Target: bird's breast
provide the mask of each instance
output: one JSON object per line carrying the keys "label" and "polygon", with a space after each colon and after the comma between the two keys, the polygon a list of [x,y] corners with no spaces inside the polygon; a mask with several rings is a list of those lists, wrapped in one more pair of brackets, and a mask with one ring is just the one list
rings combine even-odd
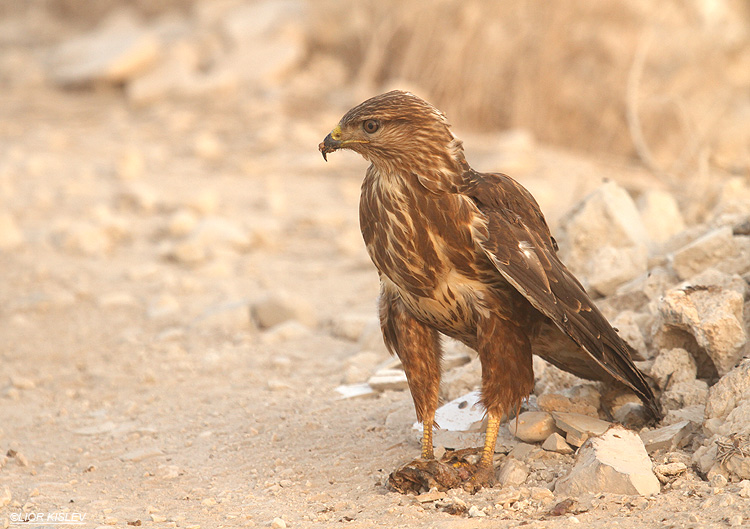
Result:
{"label": "bird's breast", "polygon": [[362,191],[360,206],[360,224],[369,255],[379,271],[384,281],[388,281],[418,318],[450,334],[462,332],[473,325],[476,310],[480,310],[487,286],[482,280],[484,257],[478,251],[472,236],[473,211],[456,195],[431,193],[422,187],[416,179],[400,179],[394,182],[375,178],[366,178]]}

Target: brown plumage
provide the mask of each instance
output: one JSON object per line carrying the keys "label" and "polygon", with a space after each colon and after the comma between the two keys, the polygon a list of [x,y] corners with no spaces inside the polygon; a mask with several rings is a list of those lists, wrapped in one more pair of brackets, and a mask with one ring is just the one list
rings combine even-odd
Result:
{"label": "brown plumage", "polygon": [[620,382],[633,390],[656,417],[659,413],[650,386],[631,361],[630,350],[587,295],[583,287],[556,256],[557,246],[535,199],[526,189],[506,175],[474,172],[465,159],[461,142],[453,136],[444,115],[430,104],[407,92],[394,91],[371,98],[349,111],[319,147],[324,156],[340,148],[352,149],[371,162],[363,182],[360,205],[360,224],[367,248],[381,279],[380,318],[385,343],[403,362],[418,418],[424,425],[422,457],[432,458],[432,430],[439,391],[441,354],[439,332],[459,340],[477,351],[482,365],[482,400],[489,418],[485,448],[476,478],[479,485],[492,482],[492,459],[499,421],[520,405],[533,388],[532,352],[581,378]]}

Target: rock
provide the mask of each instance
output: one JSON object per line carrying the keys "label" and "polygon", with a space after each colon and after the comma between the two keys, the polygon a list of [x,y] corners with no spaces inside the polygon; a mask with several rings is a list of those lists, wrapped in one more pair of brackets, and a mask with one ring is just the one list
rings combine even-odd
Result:
{"label": "rock", "polygon": [[275,517],[272,521],[270,525],[272,529],[285,529],[287,526],[286,522],[281,518],[279,517]]}
{"label": "rock", "polygon": [[624,310],[618,314],[615,318],[611,319],[612,326],[616,329],[619,336],[629,345],[633,348],[640,358],[634,356],[633,359],[636,360],[648,358],[648,348],[645,341],[643,333],[638,323],[639,315],[631,310]]}
{"label": "rock", "polygon": [[682,231],[685,227],[684,220],[677,202],[672,194],[662,190],[649,190],[639,197],[638,204],[641,218],[650,240],[654,243],[663,243],[676,234]]}
{"label": "rock", "polygon": [[64,232],[62,238],[62,244],[65,249],[74,253],[82,254],[90,256],[103,256],[109,253],[113,248],[114,242],[106,228],[89,222],[79,221],[71,224]]}
{"label": "rock", "polygon": [[131,145],[121,154],[117,162],[116,171],[116,176],[122,180],[135,180],[143,177],[145,170],[145,158],[141,150]]}
{"label": "rock", "polygon": [[225,154],[226,150],[224,144],[218,136],[208,131],[202,131],[194,138],[193,147],[195,155],[200,158],[207,161],[216,161],[221,159]]}
{"label": "rock", "polygon": [[459,367],[453,369],[445,374],[441,390],[445,398],[453,400],[476,389],[481,382],[481,364],[478,358],[473,358],[467,363]]}
{"label": "rock", "polygon": [[351,341],[356,342],[360,339],[367,328],[373,326],[380,326],[377,317],[369,314],[340,314],[330,320],[326,326],[330,331],[331,335],[335,337]]}
{"label": "rock", "polygon": [[649,369],[648,373],[654,381],[656,381],[660,389],[664,390],[673,385],[680,382],[689,382],[695,380],[697,373],[697,368],[694,360],[690,354],[685,350],[681,348],[676,348],[672,349],[662,349]]}
{"label": "rock", "polygon": [[394,390],[399,391],[408,389],[408,383],[405,372],[399,369],[380,369],[368,379],[367,383],[373,390],[378,391]]}
{"label": "rock", "polygon": [[588,264],[588,269],[585,273],[590,288],[604,296],[614,295],[619,286],[647,272],[648,254],[647,249],[641,245],[621,248],[607,245],[600,248],[593,253]]}
{"label": "rock", "polygon": [[689,469],[685,463],[677,461],[677,462],[664,463],[654,466],[653,471],[661,483],[665,484],[674,480],[678,476],[683,474]]}
{"label": "rock", "polygon": [[552,433],[544,442],[541,447],[545,450],[555,452],[563,454],[569,454],[573,453],[573,449],[568,444],[562,436],[557,433]]}
{"label": "rock", "polygon": [[282,292],[275,292],[267,295],[255,301],[250,304],[250,312],[252,320],[262,329],[266,329],[289,320],[295,320],[312,328],[317,325],[317,319],[314,311],[311,305],[306,300],[290,294]]}
{"label": "rock", "polygon": [[630,401],[632,402],[627,402],[611,410],[612,417],[614,421],[623,425],[629,428],[636,429],[640,428],[650,420],[651,416],[645,406],[639,401]]}
{"label": "rock", "polygon": [[435,415],[435,421],[440,425],[440,429],[451,431],[474,431],[483,432],[485,427],[485,410],[481,403],[481,395],[479,391],[473,391],[447,403],[437,409]]}
{"label": "rock", "polygon": [[125,13],[121,12],[113,16],[98,29],[62,43],[52,52],[49,63],[49,74],[55,83],[64,87],[79,86],[89,86],[99,82],[111,84],[122,84],[143,72],[156,62],[160,52],[159,40]]}
{"label": "rock", "polygon": [[194,230],[199,221],[197,215],[192,211],[188,209],[179,209],[170,216],[167,222],[166,232],[171,236],[176,237],[184,237]]}
{"label": "rock", "polygon": [[704,415],[705,405],[692,405],[694,406],[689,406],[676,410],[669,410],[662,421],[662,424],[667,425],[675,424],[675,423],[683,421],[688,421],[695,425],[699,426],[703,424],[704,420]]}
{"label": "rock", "polygon": [[543,411],[539,412],[530,411],[522,413],[518,416],[515,428],[512,430],[516,437],[525,442],[530,443],[540,442],[548,438],[555,430],[555,425],[554,420],[550,414]]}
{"label": "rock", "polygon": [[273,344],[286,342],[292,340],[299,340],[310,336],[310,328],[298,321],[294,320],[288,320],[275,325],[264,332],[261,336],[261,342],[265,344]]}
{"label": "rock", "polygon": [[12,494],[9,487],[8,486],[4,486],[2,492],[2,494],[0,494],[0,507],[4,507],[10,504],[10,503],[12,499]]}
{"label": "rock", "polygon": [[486,512],[485,512],[475,505],[471,505],[467,513],[470,519],[471,518],[485,517],[487,516]]}
{"label": "rock", "polygon": [[162,204],[155,190],[151,187],[141,182],[126,182],[119,191],[116,196],[117,205],[121,208],[145,213],[150,213],[154,211]]}
{"label": "rock", "polygon": [[23,233],[17,224],[13,216],[7,212],[0,212],[0,250],[12,250],[22,245],[24,241],[24,237]]}
{"label": "rock", "polygon": [[557,427],[566,433],[566,441],[575,447],[581,447],[588,438],[604,434],[612,424],[589,416],[576,413],[556,412],[551,412]]}
{"label": "rock", "polygon": [[[745,360],[718,381],[715,385],[710,388],[708,398],[705,409],[705,416],[706,420],[713,419],[718,419],[722,421],[726,421],[728,417],[736,408],[745,403],[750,401],[750,359]],[[750,421],[746,424],[750,425]]]}
{"label": "rock", "polygon": [[562,412],[576,413],[598,418],[598,409],[589,402],[583,399],[575,397],[570,397],[557,393],[547,393],[537,398],[537,403],[540,409],[546,412],[551,412],[555,411]]}
{"label": "rock", "polygon": [[[692,336],[697,344],[708,357],[719,375],[724,375],[733,367],[742,356],[747,339],[743,321],[743,307],[745,288],[744,283],[738,276],[736,279],[717,272],[709,271],[666,293],[657,307],[666,328],[664,332],[669,332],[669,327],[673,327]],[[699,362],[697,374],[702,375],[701,366]]]}
{"label": "rock", "polygon": [[700,406],[705,405],[708,397],[709,386],[704,380],[694,380],[683,382],[679,382],[675,384],[670,384],[670,389],[666,390],[658,397],[663,411],[675,410],[690,406]]}
{"label": "rock", "polygon": [[680,279],[685,280],[711,267],[721,261],[733,255],[736,251],[731,226],[724,226],[708,233],[679,249],[671,256],[672,266]]}
{"label": "rock", "polygon": [[618,426],[613,426],[602,435],[589,440],[580,448],[575,465],[568,474],[558,480],[554,489],[557,495],[578,496],[587,493],[608,493],[634,495],[654,495],[660,493],[660,484],[652,469],[652,464],[640,438],[637,434]]}
{"label": "rock", "polygon": [[690,421],[682,421],[671,425],[641,432],[640,436],[648,453],[650,454],[658,450],[669,451],[684,447],[690,440],[695,427]]}
{"label": "rock", "polygon": [[366,383],[359,384],[355,384],[341,385],[335,388],[335,391],[341,395],[340,399],[345,399],[361,397],[375,394],[374,390]]}
{"label": "rock", "polygon": [[527,480],[529,473],[529,467],[523,462],[514,458],[508,458],[501,468],[497,476],[498,483],[504,487],[513,487],[523,485]]}
{"label": "rock", "polygon": [[246,80],[254,84],[276,84],[303,59],[305,51],[304,31],[302,24],[306,15],[304,2],[293,0],[264,0],[247,4],[241,4],[228,12],[221,22],[223,31],[233,46],[233,54],[227,58],[227,63],[240,71]]}
{"label": "rock", "polygon": [[247,251],[252,247],[253,242],[247,230],[231,220],[218,217],[212,217],[201,220],[185,238],[176,242],[165,252],[166,256],[179,262],[189,264],[199,263],[224,251],[228,251],[240,253]]}
{"label": "rock", "polygon": [[560,221],[559,241],[562,259],[577,276],[588,280],[590,286],[596,285],[596,291],[605,295],[612,294],[618,286],[646,272],[648,235],[634,202],[625,190],[613,182],[607,182],[588,196]]}

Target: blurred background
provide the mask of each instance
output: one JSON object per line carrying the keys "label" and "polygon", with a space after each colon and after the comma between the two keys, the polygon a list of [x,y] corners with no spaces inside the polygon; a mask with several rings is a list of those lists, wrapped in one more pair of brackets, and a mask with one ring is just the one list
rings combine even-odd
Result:
{"label": "blurred background", "polygon": [[421,2],[388,0],[346,2],[329,0],[99,0],[6,0],[0,3],[0,82],[4,91],[42,86],[84,92],[109,87],[133,106],[156,105],[175,98],[222,99],[280,103],[299,123],[322,113],[334,115],[369,95],[397,86],[409,88],[444,110],[457,128],[473,131],[524,129],[539,142],[599,157],[616,157],[638,163],[673,186],[682,186],[702,169],[745,175],[750,165],[750,4],[745,0],[636,0],[547,2],[543,0],[505,1],[482,0]]}

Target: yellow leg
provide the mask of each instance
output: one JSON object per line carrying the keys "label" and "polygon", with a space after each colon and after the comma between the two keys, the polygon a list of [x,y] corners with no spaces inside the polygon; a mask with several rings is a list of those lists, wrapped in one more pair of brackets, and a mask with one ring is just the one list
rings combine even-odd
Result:
{"label": "yellow leg", "polygon": [[486,431],[486,436],[481,459],[479,465],[486,468],[493,466],[494,458],[494,452],[501,421],[501,417],[492,413],[488,413],[488,421]]}
{"label": "yellow leg", "polygon": [[430,419],[431,420],[423,420],[423,431],[421,447],[421,459],[434,459],[434,454],[432,437],[434,420]]}

